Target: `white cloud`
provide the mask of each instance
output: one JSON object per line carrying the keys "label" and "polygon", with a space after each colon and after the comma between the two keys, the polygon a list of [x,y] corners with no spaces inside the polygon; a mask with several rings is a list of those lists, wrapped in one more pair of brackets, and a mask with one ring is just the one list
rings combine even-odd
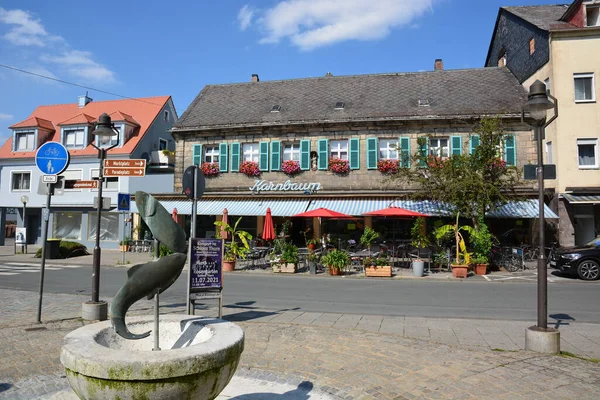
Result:
{"label": "white cloud", "polygon": [[116,82],[115,73],[106,67],[95,61],[92,52],[72,49],[62,37],[50,34],[44,27],[41,20],[34,17],[30,12],[18,9],[8,10],[0,7],[0,23],[10,26],[9,31],[1,37],[15,46],[45,47],[45,54],[41,55],[38,60],[27,60],[27,62],[39,64],[41,60],[43,64],[33,68],[23,68],[29,71],[54,78],[57,76],[50,69],[63,71],[74,77],[96,82]]}
{"label": "white cloud", "polygon": [[13,119],[14,116],[11,114],[4,113],[0,113],[0,120],[8,120]]}
{"label": "white cloud", "polygon": [[102,65],[94,61],[92,53],[87,51],[70,50],[64,51],[59,55],[42,55],[40,59],[48,63],[56,64],[64,68],[72,75],[86,79],[97,81],[111,82],[115,81],[114,73]]}
{"label": "white cloud", "polygon": [[296,46],[304,50],[308,50],[348,40],[376,40],[386,37],[392,29],[414,24],[415,19],[422,15],[431,8],[435,0],[287,0],[279,3],[274,7],[266,11],[264,17],[259,20],[266,34],[259,42],[264,43],[277,43],[286,37]]}
{"label": "white cloud", "polygon": [[239,10],[238,15],[238,20],[239,26],[242,31],[246,30],[250,25],[252,21],[254,15],[254,11],[246,4]]}

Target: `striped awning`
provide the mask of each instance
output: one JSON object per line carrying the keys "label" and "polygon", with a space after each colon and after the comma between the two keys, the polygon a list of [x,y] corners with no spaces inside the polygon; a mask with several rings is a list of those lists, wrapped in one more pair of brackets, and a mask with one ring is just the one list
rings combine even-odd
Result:
{"label": "striped awning", "polygon": [[244,199],[227,198],[223,199],[216,199],[212,200],[204,199],[198,204],[198,215],[221,215],[226,207],[230,216],[255,216],[266,215],[267,208],[271,208],[271,216],[289,216],[306,211],[310,200],[308,199],[291,199],[269,198],[256,198]]}
{"label": "striped awning", "polygon": [[[530,199],[531,200],[520,201],[508,203],[489,213],[487,216],[495,218],[525,218],[534,219],[539,217],[539,213],[538,200]],[[544,203],[544,219],[558,219],[559,217]]]}
{"label": "striped awning", "polygon": [[575,195],[564,193],[566,194],[561,194],[562,198],[563,198],[572,204],[600,204],[600,195]]}
{"label": "striped awning", "polygon": [[357,216],[362,216],[362,214],[386,208],[390,206],[395,206],[429,215],[451,215],[449,208],[442,203],[429,201],[396,200],[388,198],[374,197],[372,198],[344,199],[337,199],[325,198],[312,200],[307,210],[310,211],[319,208],[324,208],[350,215]]}
{"label": "striped awning", "polygon": [[[176,207],[178,214],[183,215],[191,215],[192,204],[192,200],[158,200],[169,213],[172,213]],[[138,213],[135,201],[131,201],[130,206],[130,212],[134,213]]]}

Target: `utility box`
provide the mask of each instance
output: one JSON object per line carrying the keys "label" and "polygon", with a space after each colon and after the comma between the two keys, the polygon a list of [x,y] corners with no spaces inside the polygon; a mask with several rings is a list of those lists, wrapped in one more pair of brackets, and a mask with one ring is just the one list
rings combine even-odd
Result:
{"label": "utility box", "polygon": [[47,239],[45,248],[46,256],[47,259],[56,259],[60,258],[60,245],[61,239]]}

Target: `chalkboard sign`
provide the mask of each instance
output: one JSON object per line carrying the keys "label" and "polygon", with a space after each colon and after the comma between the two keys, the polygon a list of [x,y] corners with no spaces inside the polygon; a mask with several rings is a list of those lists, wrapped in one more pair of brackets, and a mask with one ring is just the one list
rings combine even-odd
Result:
{"label": "chalkboard sign", "polygon": [[222,289],[222,240],[218,239],[194,238],[191,241],[192,245],[190,261],[190,292],[196,292],[208,289]]}

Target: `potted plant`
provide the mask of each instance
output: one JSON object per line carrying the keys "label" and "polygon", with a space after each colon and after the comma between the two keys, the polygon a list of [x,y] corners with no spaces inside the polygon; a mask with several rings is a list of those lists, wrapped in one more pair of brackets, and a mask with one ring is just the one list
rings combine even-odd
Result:
{"label": "potted plant", "polygon": [[456,245],[456,256],[453,263],[451,263],[454,278],[466,278],[468,269],[470,263],[471,255],[467,250],[466,243],[462,234],[462,232],[472,233],[474,229],[470,226],[467,225],[459,226],[459,219],[460,213],[457,213],[455,224],[450,224],[442,226],[436,229],[435,233],[436,239],[441,239],[447,235],[453,235]]}
{"label": "potted plant", "polygon": [[307,247],[310,251],[314,251],[319,243],[319,240],[313,238],[307,240]]}
{"label": "potted plant", "polygon": [[281,165],[281,170],[288,175],[292,176],[301,172],[301,170],[299,162],[294,160],[285,160]]}
{"label": "potted plant", "polygon": [[329,160],[328,167],[330,171],[340,175],[343,175],[349,172],[350,169],[348,160],[344,160],[337,158],[330,158]]}
{"label": "potted plant", "polygon": [[298,250],[297,246],[293,244],[289,243],[285,243],[285,245],[283,246],[281,254],[277,256],[277,261],[271,264],[274,272],[280,272],[295,273],[297,269],[297,265],[299,261]]}
{"label": "potted plant", "polygon": [[[246,255],[250,250],[248,241],[252,239],[252,235],[246,231],[238,230],[238,226],[242,218],[240,216],[233,226],[223,221],[216,221],[214,224],[220,229],[217,229],[217,238],[220,238],[221,229],[224,229],[231,237],[231,241],[226,243],[225,244],[225,249],[223,263],[223,271],[235,271],[236,258],[245,259]],[[239,244],[237,240],[241,242]]]}
{"label": "potted plant", "polygon": [[399,164],[399,160],[395,159],[386,159],[378,161],[377,165],[377,169],[384,174],[393,174],[397,173],[400,167]]}
{"label": "potted plant", "polygon": [[218,163],[213,163],[204,162],[201,166],[201,170],[204,176],[207,177],[213,177],[218,175],[219,173],[219,167]]}
{"label": "potted plant", "polygon": [[259,176],[261,173],[258,163],[253,161],[245,161],[240,164],[239,172],[243,173],[248,176],[253,177]]}
{"label": "potted plant", "polygon": [[120,251],[124,251],[125,252],[129,251],[130,242],[130,238],[129,237],[125,237],[121,242],[120,240]]}
{"label": "potted plant", "polygon": [[480,215],[477,226],[470,234],[470,242],[473,247],[474,256],[471,261],[472,261],[476,275],[485,275],[487,272],[487,267],[489,263],[489,256],[490,256],[494,238],[490,232],[482,217]]}
{"label": "potted plant", "polygon": [[379,237],[379,233],[378,233],[371,228],[367,226],[364,230],[363,234],[362,234],[359,242],[369,250],[369,257],[371,254],[371,246],[375,240]]}
{"label": "potted plant", "polygon": [[[414,222],[411,231],[411,245],[417,249],[422,249],[427,247],[431,244],[428,236],[426,233],[426,222],[424,217],[418,217]],[[417,257],[412,263],[413,272],[414,276],[422,277],[424,272],[424,261],[417,253]]]}
{"label": "potted plant", "polygon": [[343,269],[350,264],[351,260],[349,253],[343,250],[333,249],[323,256],[321,258],[321,262],[329,267],[330,275],[340,275],[342,270]]}
{"label": "potted plant", "polygon": [[392,277],[392,268],[387,258],[385,257],[380,257],[376,258],[366,257],[363,262],[365,269],[365,276],[370,277]]}
{"label": "potted plant", "polygon": [[309,270],[309,274],[316,274],[317,269],[317,265],[319,261],[320,254],[318,254],[314,252],[310,252],[307,257],[308,266]]}

